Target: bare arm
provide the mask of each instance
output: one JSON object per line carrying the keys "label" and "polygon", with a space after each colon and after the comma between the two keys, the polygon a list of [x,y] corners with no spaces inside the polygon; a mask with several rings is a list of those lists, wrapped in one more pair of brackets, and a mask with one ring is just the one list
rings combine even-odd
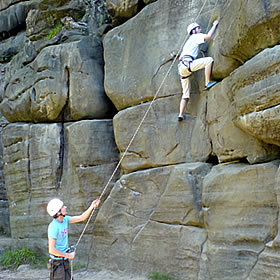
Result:
{"label": "bare arm", "polygon": [[56,245],[56,239],[50,238],[48,239],[49,243],[49,254],[53,255],[57,257],[64,257],[70,259],[74,259],[75,255],[75,252],[70,253],[66,253],[62,252],[55,247]]}
{"label": "bare arm", "polygon": [[84,221],[88,218],[93,209],[97,208],[100,202],[100,200],[98,199],[92,202],[90,207],[84,212],[80,215],[79,216],[75,216],[71,217],[70,222],[69,220],[69,224],[72,224]]}
{"label": "bare arm", "polygon": [[205,34],[204,38],[206,39],[204,40],[209,40],[212,36],[219,22],[217,21],[219,20],[215,20],[213,23],[213,26],[212,27],[207,34]]}

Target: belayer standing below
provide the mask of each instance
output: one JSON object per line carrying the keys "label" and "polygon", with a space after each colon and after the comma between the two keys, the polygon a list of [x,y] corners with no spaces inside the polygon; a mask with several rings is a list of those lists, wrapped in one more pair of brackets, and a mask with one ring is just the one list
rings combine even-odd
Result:
{"label": "belayer standing below", "polygon": [[189,76],[194,72],[201,69],[205,68],[205,89],[207,90],[217,83],[210,80],[212,69],[213,63],[214,61],[212,57],[205,57],[196,59],[198,55],[199,49],[199,45],[203,43],[211,38],[218,24],[217,20],[213,22],[213,26],[207,34],[201,33],[201,27],[196,23],[192,23],[187,27],[187,31],[190,36],[184,46],[181,54],[179,58],[178,70],[181,77],[181,83],[183,91],[182,98],[180,104],[180,111],[178,117],[178,121],[182,121],[184,119],[183,112],[186,105],[190,97],[190,83]]}
{"label": "belayer standing below", "polygon": [[79,216],[71,216],[73,217],[67,215],[67,208],[64,204],[60,199],[54,198],[48,203],[47,210],[48,214],[54,218],[48,227],[48,245],[49,249],[51,270],[50,273],[50,280],[71,280],[71,269],[68,261],[75,258],[75,252],[67,252],[69,247],[68,242],[68,225],[84,221],[88,218],[93,209],[97,208],[100,202],[99,199],[93,201],[88,209]]}

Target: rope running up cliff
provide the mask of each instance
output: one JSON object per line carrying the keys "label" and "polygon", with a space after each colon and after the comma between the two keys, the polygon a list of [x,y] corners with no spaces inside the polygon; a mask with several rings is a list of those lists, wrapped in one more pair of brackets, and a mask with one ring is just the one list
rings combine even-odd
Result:
{"label": "rope running up cliff", "polygon": [[[140,129],[148,114],[161,89],[166,79],[169,74],[179,55],[183,47],[189,36],[190,35],[187,35],[178,51],[169,68],[153,98],[150,104],[143,117],[133,135],[127,147],[123,153],[118,163],[108,181],[99,197],[100,201],[108,187],[117,171],[120,166],[130,147]],[[90,221],[95,211],[95,209],[93,209],[81,234],[75,246],[75,252],[77,248]],[[194,20],[194,23],[200,15],[204,8],[208,0],[205,0],[199,12]],[[217,5],[218,1],[219,0],[216,0],[215,7],[214,5],[213,10],[214,12]],[[207,28],[208,28],[211,19],[212,15],[209,20]],[[71,274],[71,278],[72,280],[72,276]]]}

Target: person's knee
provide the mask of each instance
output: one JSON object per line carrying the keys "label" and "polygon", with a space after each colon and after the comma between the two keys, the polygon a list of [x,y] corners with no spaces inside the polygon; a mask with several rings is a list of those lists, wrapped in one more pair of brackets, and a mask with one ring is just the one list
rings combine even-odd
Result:
{"label": "person's knee", "polygon": [[208,57],[207,64],[206,66],[208,66],[212,64],[213,62],[214,64],[214,59],[212,57]]}

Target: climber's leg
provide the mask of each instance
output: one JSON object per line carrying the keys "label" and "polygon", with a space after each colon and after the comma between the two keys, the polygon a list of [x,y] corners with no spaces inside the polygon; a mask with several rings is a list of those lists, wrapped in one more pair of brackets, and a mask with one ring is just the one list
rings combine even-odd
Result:
{"label": "climber's leg", "polygon": [[178,116],[178,120],[181,121],[185,118],[184,117],[183,115],[184,109],[185,107],[188,102],[189,98],[183,98],[182,96],[180,103],[180,111]]}
{"label": "climber's leg", "polygon": [[190,95],[190,82],[189,77],[191,74],[191,73],[188,69],[183,63],[179,63],[178,71],[180,76],[181,76],[181,84],[183,93],[182,94],[182,98],[181,98],[179,111],[178,120],[180,121],[184,119],[183,113],[184,111],[184,109],[189,99]]}
{"label": "climber's leg", "polygon": [[178,120],[183,120],[183,115],[184,109],[189,99],[190,95],[190,81],[189,77],[185,78],[182,78],[181,76],[181,84],[183,91],[182,98],[181,98],[179,111]]}
{"label": "climber's leg", "polygon": [[[205,58],[200,58],[193,61],[191,65],[191,69],[193,72],[205,68],[205,88],[209,84],[212,72],[213,63],[214,61],[212,57],[203,57]],[[211,83],[213,83],[212,81]]]}
{"label": "climber's leg", "polygon": [[213,62],[205,66],[205,85],[207,86],[210,81],[212,71],[213,63]]}

